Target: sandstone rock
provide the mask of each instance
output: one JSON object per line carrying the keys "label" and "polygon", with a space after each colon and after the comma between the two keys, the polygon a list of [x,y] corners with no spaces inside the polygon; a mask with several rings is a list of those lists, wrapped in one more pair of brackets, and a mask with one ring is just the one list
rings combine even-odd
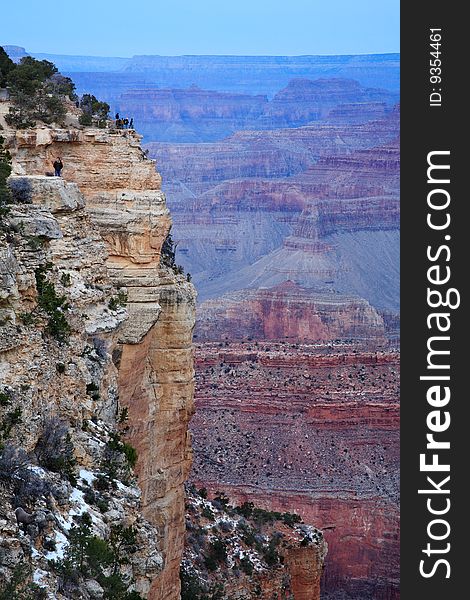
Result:
{"label": "sandstone rock", "polygon": [[18,263],[10,246],[0,247],[0,299],[4,300],[10,297],[16,296],[18,292],[16,284],[16,277],[18,270]]}
{"label": "sandstone rock", "polygon": [[[153,162],[146,159],[138,143],[139,136],[125,132],[56,130],[47,127],[25,132],[7,132],[16,175],[10,179],[19,191],[8,218],[15,226],[13,245],[1,238],[2,263],[1,292],[10,314],[29,313],[37,304],[36,268],[47,265],[46,275],[57,295],[63,295],[70,306],[64,312],[70,328],[68,344],[60,345],[44,330],[48,319],[40,310],[30,324],[18,323],[15,336],[10,332],[14,324],[2,323],[0,372],[4,384],[21,393],[22,421],[16,434],[28,450],[34,449],[46,418],[57,414],[70,425],[76,458],[82,468],[91,472],[101,467],[111,428],[117,428],[116,415],[138,395],[138,401],[149,407],[141,413],[149,422],[134,445],[140,445],[139,472],[150,472],[156,464],[166,473],[165,497],[155,500],[145,492],[143,507],[140,492],[132,483],[119,485],[110,510],[119,523],[135,526],[140,540],[138,564],[127,568],[138,590],[150,598],[178,598],[179,566],[183,544],[183,482],[190,465],[187,425],[192,408],[192,361],[191,332],[194,320],[194,289],[182,277],[160,267],[160,249],[171,223]],[[83,511],[84,493],[57,475],[53,482],[54,497],[49,496],[37,513],[43,516],[46,504],[55,520],[32,524],[24,542],[28,548],[44,528],[62,552],[70,526],[68,511]],[[118,290],[130,282],[128,294],[131,298],[134,337],[123,348],[137,348],[144,360],[138,369],[126,362],[128,355],[124,350],[120,374],[111,359],[121,348],[119,328],[129,315],[125,307],[115,309]],[[168,347],[167,377],[154,375],[153,346],[160,351]],[[65,180],[43,176],[53,155],[63,156]],[[109,527],[99,512],[88,507],[93,516],[93,527],[99,536],[109,535]],[[32,560],[42,571],[47,565],[47,560],[35,549]],[[54,573],[41,580],[48,586],[54,586]],[[28,241],[34,236],[42,243],[33,248]],[[161,440],[160,445],[153,447],[154,438]],[[134,444],[133,426],[129,436]],[[84,586],[83,595],[92,595]],[[146,372],[141,381],[141,366]],[[182,371],[172,374],[170,368]]]}
{"label": "sandstone rock", "polygon": [[[387,111],[387,106],[398,101],[398,94],[384,90],[363,87],[355,80],[336,78],[325,78],[314,80],[303,78],[296,78],[290,80],[286,87],[277,92],[271,100],[264,94],[248,94],[206,90],[194,85],[185,89],[133,89],[122,94],[119,99],[121,113],[133,115],[147,139],[176,143],[181,142],[190,143],[215,141],[241,130],[254,130],[301,126],[316,120],[327,118],[336,109],[343,118],[348,117],[348,123],[355,118],[360,121],[383,117]],[[360,108],[355,110],[350,106],[357,102]],[[341,110],[344,105],[349,105],[349,111]]]}
{"label": "sandstone rock", "polygon": [[127,321],[129,314],[125,309],[121,308],[120,310],[111,312],[108,308],[104,308],[99,311],[88,312],[88,318],[86,326],[86,332],[90,335],[115,331],[121,324]]}
{"label": "sandstone rock", "polygon": [[[186,505],[187,536],[185,553],[182,565],[183,578],[190,584],[195,581],[202,589],[202,593],[219,585],[222,589],[221,594],[224,598],[237,599],[258,597],[267,600],[278,597],[320,600],[320,584],[327,548],[321,531],[305,525],[286,526],[282,519],[270,518],[268,514],[264,523],[248,510],[242,518],[233,504],[225,507],[215,498],[211,500],[200,497],[193,487],[188,485]],[[209,552],[210,542],[216,540],[224,549],[226,558],[214,573],[202,562],[194,566],[194,557]],[[266,555],[268,545],[276,548],[269,560]]]}
{"label": "sandstone rock", "polygon": [[5,538],[0,540],[0,565],[7,567],[13,568],[17,565],[21,563],[24,558],[23,550],[20,543],[18,539],[12,538]]}
{"label": "sandstone rock", "polygon": [[8,180],[8,185],[10,188],[15,202],[36,204],[47,208],[51,213],[68,212],[76,210],[84,207],[85,201],[76,184],[70,183],[66,183],[61,177],[27,176],[10,176]]}
{"label": "sandstone rock", "polygon": [[[119,371],[110,368],[100,375],[108,385],[101,385],[100,393],[118,387],[120,406],[129,409],[129,441],[138,451],[137,473],[142,490],[142,514],[158,529],[157,547],[147,544],[152,556],[150,573],[141,575],[138,584],[150,600],[176,600],[179,596],[179,568],[184,542],[184,483],[190,468],[191,456],[187,428],[193,409],[192,329],[194,324],[195,289],[180,275],[160,266],[161,247],[172,224],[153,161],[147,159],[139,144],[140,136],[131,131],[87,129],[75,136],[63,131],[17,133],[10,144],[16,173],[25,172],[29,175],[40,175],[47,169],[52,157],[62,156],[64,164],[64,180],[77,184],[86,201],[86,210],[98,235],[91,235],[88,223],[82,222],[81,231],[76,231],[82,210],[55,213],[65,237],[51,243],[51,249],[56,260],[70,272],[70,293],[87,318],[83,327],[87,335],[107,336],[113,349],[119,344]],[[114,286],[128,290],[127,322],[122,326],[119,311],[108,314],[102,305],[108,302]],[[94,372],[96,361],[85,361],[85,365],[78,362],[75,377],[85,369]],[[112,397],[100,400],[104,414],[112,414]],[[87,412],[92,410],[92,399],[88,396],[81,406]],[[161,574],[157,575],[160,554],[164,556]],[[154,480],[161,481],[160,491],[156,492]],[[66,187],[66,194],[73,193],[76,187]],[[46,187],[48,178],[37,178]],[[133,489],[121,493],[133,496]],[[100,290],[96,284],[108,283]],[[112,383],[118,377],[118,386]]]}
{"label": "sandstone rock", "polygon": [[47,240],[57,239],[61,238],[63,234],[56,218],[48,211],[40,207],[33,207],[35,208],[26,210],[22,207],[18,206],[16,208],[12,208],[9,217],[10,223],[15,227],[20,228],[24,235],[34,238],[43,238]]}

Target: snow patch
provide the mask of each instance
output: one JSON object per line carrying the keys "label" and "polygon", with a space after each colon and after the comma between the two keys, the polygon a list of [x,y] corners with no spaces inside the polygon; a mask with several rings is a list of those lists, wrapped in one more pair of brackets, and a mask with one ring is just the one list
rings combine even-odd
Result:
{"label": "snow patch", "polygon": [[69,519],[75,516],[79,516],[85,513],[89,514],[92,520],[93,524],[97,524],[99,520],[97,518],[94,509],[85,501],[84,496],[84,492],[73,487],[71,494],[69,498],[69,502],[76,505],[69,510]]}
{"label": "snow patch", "polygon": [[92,472],[86,469],[80,469],[79,474],[80,478],[84,481],[90,486],[92,485],[93,481],[95,481],[97,478]]}
{"label": "snow patch", "polygon": [[55,536],[55,540],[56,548],[54,551],[48,551],[46,554],[46,558],[49,560],[59,560],[63,558],[66,549],[68,545],[68,541],[65,535],[60,532],[56,532]]}
{"label": "snow patch", "polygon": [[115,480],[117,486],[120,491],[124,494],[129,497],[138,498],[140,498],[141,493],[139,489],[134,487],[128,487],[118,480]]}
{"label": "snow patch", "polygon": [[43,578],[47,577],[48,573],[40,568],[36,568],[33,574],[33,582],[37,584],[41,584]]}
{"label": "snow patch", "polygon": [[28,467],[27,468],[37,474],[37,475],[44,476],[46,475],[46,471],[41,467],[33,465],[28,465]]}

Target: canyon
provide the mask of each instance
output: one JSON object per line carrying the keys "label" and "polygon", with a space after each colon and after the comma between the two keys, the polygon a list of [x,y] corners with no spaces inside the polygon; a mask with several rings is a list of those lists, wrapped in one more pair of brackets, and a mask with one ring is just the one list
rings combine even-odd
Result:
{"label": "canyon", "polygon": [[397,106],[383,119],[351,124],[318,124],[291,129],[240,133],[213,144],[182,144],[152,143],[147,146],[162,172],[171,204],[178,247],[178,260],[192,276],[202,301],[239,289],[269,287],[291,280],[305,287],[348,294],[352,292],[372,303],[378,310],[398,313],[399,195],[399,111]]}
{"label": "canyon", "polygon": [[191,423],[195,460],[190,480],[212,491],[223,490],[233,502],[251,501],[269,510],[295,510],[307,521],[323,528],[329,549],[322,581],[322,599],[387,600],[399,598],[399,221],[399,105],[377,111],[377,104],[348,102],[331,109],[326,116],[305,125],[237,132],[222,140],[208,143],[153,142],[146,145],[162,171],[173,212],[178,261],[191,273],[199,292],[196,332],[196,413]]}
{"label": "canyon", "polygon": [[[122,530],[134,535],[122,579],[135,595],[153,600],[177,600],[180,596],[180,572],[185,545],[185,513],[200,510],[201,502],[182,488],[191,468],[192,454],[188,423],[194,411],[194,375],[192,337],[196,295],[194,287],[164,253],[172,222],[155,166],[140,146],[141,136],[133,131],[79,126],[72,103],[62,126],[41,124],[24,129],[14,129],[3,119],[10,107],[7,99],[0,104],[3,140],[12,158],[12,173],[8,180],[11,197],[1,223],[0,333],[1,381],[0,433],[7,442],[0,449],[0,477],[7,482],[1,489],[0,587],[15,585],[13,592],[33,590],[60,598],[78,597],[85,600],[103,597],[105,580],[90,578],[65,584],[58,566],[68,553],[76,527],[87,527],[85,517],[89,515],[91,530],[102,543]],[[217,568],[214,584],[228,597],[254,594],[261,598],[305,598],[319,600],[321,575],[327,548],[320,531],[308,525],[290,526],[275,522],[265,530],[266,544],[258,541],[260,556],[232,535],[223,543],[234,546],[234,552]],[[58,467],[51,468],[36,457],[51,426],[62,432],[55,451],[69,458],[67,475]],[[11,498],[10,468],[18,469],[18,481],[27,481],[29,486]],[[209,523],[207,553],[183,559],[185,566],[209,559],[213,526]],[[60,155],[64,163],[63,178],[50,176],[51,163]],[[224,574],[229,568],[237,577],[228,584]],[[17,517],[22,513],[29,524],[25,530]],[[213,576],[200,574],[197,581],[210,582]],[[244,518],[239,520],[242,530],[251,527]],[[225,532],[226,520],[218,518]],[[244,569],[256,572],[246,577]]]}
{"label": "canyon", "polygon": [[253,95],[205,90],[193,85],[185,89],[137,89],[122,93],[118,101],[114,101],[116,108],[121,114],[132,115],[145,139],[174,142],[206,142],[219,140],[240,130],[264,130],[305,125],[315,121],[338,117],[335,112],[339,107],[352,119],[363,121],[370,120],[371,114],[378,118],[385,115],[399,99],[398,94],[385,90],[364,87],[354,80],[331,78],[314,80],[297,78],[292,80],[269,100],[266,95]]}
{"label": "canyon", "polygon": [[[399,81],[399,54],[318,56],[135,56],[130,58],[79,56],[33,53],[36,58],[52,61],[62,73],[73,78],[79,94],[90,93],[109,103],[113,114],[117,111],[127,112],[134,120],[145,141],[206,141],[218,139],[240,129],[252,129],[291,125],[295,126],[326,116],[326,108],[348,103],[348,97],[354,103],[375,102],[377,114],[398,101]],[[24,48],[17,46],[4,46],[16,62],[29,54]],[[340,90],[318,82],[331,80],[338,81]]]}
{"label": "canyon", "polygon": [[[76,83],[79,93],[91,92],[107,101],[115,101],[121,92],[143,87],[178,88],[188,88],[195,85],[203,89],[254,94],[264,94],[271,97],[295,78],[317,79],[323,77],[353,79],[368,87],[385,88],[395,92],[399,91],[399,54],[389,54],[309,56],[252,56],[196,55],[178,56],[138,55],[130,58],[78,56],[38,53],[32,53],[36,58],[50,60],[65,74],[71,76]],[[5,47],[16,59],[28,53],[21,47]]]}
{"label": "canyon", "polygon": [[[315,556],[292,538],[292,552],[283,556],[292,580],[307,581],[295,590],[284,587],[286,572],[268,575],[275,588],[259,581],[266,599],[283,590],[298,598],[317,598],[320,579],[322,600],[397,600],[399,596],[399,153],[398,56],[352,57],[135,57],[131,59],[63,58],[63,69],[74,75],[79,91],[94,92],[124,114],[141,119],[147,144],[133,131],[43,128],[16,133],[12,145],[16,178],[42,177],[56,154],[65,157],[65,178],[80,185],[91,221],[105,244],[109,284],[127,291],[127,319],[120,323],[110,350],[121,405],[129,410],[127,438],[138,451],[137,473],[142,492],[142,514],[158,532],[161,572],[153,580],[149,598],[176,599],[179,559],[196,564],[194,533],[212,527],[207,515],[223,493],[233,507],[250,501],[268,511],[298,513],[306,523],[323,529],[328,548]],[[171,226],[179,267],[173,271],[160,265],[161,247]],[[195,310],[195,387],[193,382],[191,338]],[[187,492],[185,541],[183,480],[193,483]],[[195,488],[208,489],[198,499]],[[199,292],[197,304],[190,278]],[[162,191],[168,196],[169,215]]]}

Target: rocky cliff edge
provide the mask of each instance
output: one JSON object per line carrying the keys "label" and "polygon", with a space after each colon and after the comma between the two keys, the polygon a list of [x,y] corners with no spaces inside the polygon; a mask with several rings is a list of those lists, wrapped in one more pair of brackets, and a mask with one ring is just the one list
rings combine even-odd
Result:
{"label": "rocky cliff edge", "polygon": [[[13,173],[8,182],[13,195],[0,231],[0,404],[2,456],[0,530],[0,580],[22,580],[21,586],[38,584],[46,598],[102,598],[113,575],[119,576],[130,592],[151,599],[170,600],[179,598],[179,569],[184,543],[184,483],[192,460],[187,425],[193,411],[192,329],[194,324],[195,290],[186,278],[160,256],[172,223],[154,164],[140,148],[140,136],[131,131],[71,127],[40,126],[22,131],[8,128],[1,117],[5,142],[12,156]],[[86,568],[87,539],[103,540],[110,560],[99,568]],[[63,569],[76,550],[77,538],[82,539],[82,571],[70,579]],[[54,157],[61,156],[64,163],[63,178],[50,177]],[[24,564],[24,574],[18,573],[18,563]],[[126,548],[125,559],[117,548]]]}

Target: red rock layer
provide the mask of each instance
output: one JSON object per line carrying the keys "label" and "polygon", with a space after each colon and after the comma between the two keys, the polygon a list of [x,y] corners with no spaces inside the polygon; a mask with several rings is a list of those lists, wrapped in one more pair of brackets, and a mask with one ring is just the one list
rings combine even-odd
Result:
{"label": "red rock layer", "polygon": [[195,457],[192,480],[213,490],[221,489],[239,501],[248,499],[273,510],[296,510],[308,521],[324,529],[329,548],[322,592],[326,597],[346,592],[354,599],[390,600],[399,596],[398,579],[399,531],[398,527],[399,425],[398,396],[398,355],[393,352],[343,344],[293,344],[257,341],[238,344],[223,342],[201,345],[197,349],[196,414],[192,422]]}

